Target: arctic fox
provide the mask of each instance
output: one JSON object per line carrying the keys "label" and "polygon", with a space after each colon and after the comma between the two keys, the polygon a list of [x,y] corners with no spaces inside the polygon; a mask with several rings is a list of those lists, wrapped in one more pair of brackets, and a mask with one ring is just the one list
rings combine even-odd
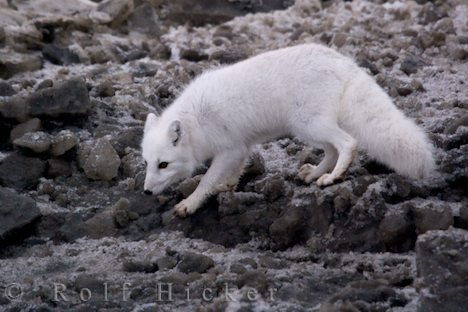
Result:
{"label": "arctic fox", "polygon": [[343,176],[350,165],[357,149],[363,150],[380,162],[394,169],[397,173],[414,178],[427,177],[435,167],[432,152],[432,146],[423,130],[396,108],[389,97],[365,71],[360,68],[350,59],[329,48],[314,44],[305,44],[264,53],[233,65],[208,71],[197,77],[159,117],[151,113],[147,116],[142,144],[142,155],[147,164],[147,169],[144,188],[146,194],[158,194],[168,186],[192,175],[196,167],[208,159],[212,159],[211,165],[195,191],[175,207],[175,213],[183,217],[194,213],[209,195],[234,189],[241,175],[245,160],[252,145],[287,135],[293,135],[305,143],[318,146],[324,150],[325,158],[316,166],[307,163],[299,169],[298,176],[307,183],[317,179],[316,183],[320,186],[330,185]]}

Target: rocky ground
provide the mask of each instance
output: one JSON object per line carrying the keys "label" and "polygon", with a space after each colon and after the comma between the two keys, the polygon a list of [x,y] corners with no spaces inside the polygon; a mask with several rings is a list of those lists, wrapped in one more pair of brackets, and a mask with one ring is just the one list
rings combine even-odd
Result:
{"label": "rocky ground", "polygon": [[[292,1],[220,0],[204,1],[124,0],[94,1],[0,0],[0,310],[10,311],[342,311],[464,311],[468,298],[468,55],[468,4],[464,0],[434,1],[300,0]],[[311,41],[331,46],[357,60],[394,99],[395,104],[427,130],[435,146],[438,173],[427,182],[404,179],[360,153],[343,182],[324,188],[304,185],[295,177],[300,164],[319,162],[322,153],[288,137],[258,146],[236,191],[212,197],[200,211],[186,219],[173,218],[170,209],[195,189],[200,176],[185,180],[158,197],[141,195],[145,168],[139,150],[145,114],[166,108],[189,81],[206,68],[232,63],[264,51]]]}

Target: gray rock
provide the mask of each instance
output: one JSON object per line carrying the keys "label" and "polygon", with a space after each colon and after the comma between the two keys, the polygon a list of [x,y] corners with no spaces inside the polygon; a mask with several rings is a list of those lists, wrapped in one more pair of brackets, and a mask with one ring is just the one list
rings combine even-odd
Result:
{"label": "gray rock", "polygon": [[51,145],[51,139],[50,135],[46,133],[41,131],[31,132],[26,133],[21,137],[14,140],[13,143],[15,146],[28,149],[36,153],[42,153],[48,151]]}
{"label": "gray rock", "polygon": [[186,252],[181,256],[181,260],[177,266],[180,272],[185,273],[197,272],[198,273],[204,273],[215,265],[214,260],[207,256],[201,254],[197,254],[192,252]]}
{"label": "gray rock", "polygon": [[36,118],[33,118],[20,124],[16,126],[11,130],[10,135],[10,140],[13,141],[18,138],[22,137],[26,133],[39,131],[42,127],[42,124],[40,119]]}
{"label": "gray rock", "polygon": [[30,189],[36,186],[39,182],[39,178],[43,176],[46,166],[44,162],[37,158],[26,157],[16,153],[13,153],[1,161],[0,166],[0,184],[4,186],[11,187],[17,189]]}
{"label": "gray rock", "polygon": [[170,256],[164,256],[162,257],[157,259],[156,261],[157,267],[158,265],[159,270],[170,270],[174,268],[177,264],[177,260],[174,257]]}
{"label": "gray rock", "polygon": [[42,66],[42,62],[39,56],[35,54],[21,54],[8,50],[0,49],[0,78],[4,79],[8,79],[19,73],[23,72],[34,71],[39,70]]}
{"label": "gray rock", "polygon": [[51,154],[56,157],[64,154],[68,151],[75,147],[79,142],[79,138],[72,132],[69,130],[61,130],[57,135],[53,137],[51,147]]}
{"label": "gray rock", "polygon": [[18,231],[31,223],[41,216],[40,210],[36,205],[35,201],[29,197],[18,194],[11,190],[1,187],[0,188],[0,210],[0,241],[7,237],[15,231]]}
{"label": "gray rock", "polygon": [[157,37],[161,34],[160,23],[157,13],[153,6],[148,3],[145,3],[135,8],[133,12],[129,17],[128,22],[131,29],[150,35],[153,37]]}
{"label": "gray rock", "polygon": [[96,141],[89,152],[83,165],[83,168],[87,177],[94,180],[111,180],[117,176],[119,167],[121,162],[119,156],[110,143],[108,139],[102,138]]}
{"label": "gray rock", "polygon": [[430,312],[443,311],[448,311],[461,312],[466,310],[466,300],[468,292],[468,280],[465,275],[468,270],[468,234],[466,230],[452,228],[446,231],[430,231],[418,237],[416,248],[416,262],[419,282],[420,296],[418,311]]}
{"label": "gray rock", "polygon": [[16,94],[16,92],[11,85],[4,81],[0,81],[0,96],[11,96],[15,94]]}
{"label": "gray rock", "polygon": [[27,105],[29,106],[31,115],[34,116],[44,116],[57,117],[61,115],[82,115],[87,113],[91,107],[91,104],[86,84],[81,78],[74,78],[58,84],[53,87],[40,90],[32,94],[26,101]]}
{"label": "gray rock", "polygon": [[115,224],[113,216],[113,212],[110,208],[104,211],[97,214],[79,226],[76,234],[72,234],[71,237],[80,237],[85,235],[93,239],[98,239],[104,237],[117,235],[118,229]]}
{"label": "gray rock", "polygon": [[454,220],[451,208],[447,204],[440,202],[433,203],[428,201],[428,203],[416,204],[411,208],[414,216],[417,233],[421,234],[431,230],[444,230],[449,228],[453,224]]}
{"label": "gray rock", "polygon": [[427,65],[425,62],[420,59],[413,56],[407,56],[402,62],[400,66],[401,70],[408,75],[416,73],[419,69]]}
{"label": "gray rock", "polygon": [[464,115],[454,120],[448,124],[444,131],[445,134],[454,134],[456,133],[458,128],[463,126],[468,127],[468,115]]}
{"label": "gray rock", "polygon": [[186,179],[180,183],[178,189],[184,198],[186,198],[195,191],[195,190],[200,182],[202,175],[197,175],[197,176],[190,178]]}
{"label": "gray rock", "polygon": [[91,19],[99,23],[106,24],[110,24],[111,27],[116,27],[126,21],[128,16],[132,13],[134,4],[132,0],[107,0],[100,2],[95,11],[90,14]]}
{"label": "gray rock", "polygon": [[130,202],[128,199],[124,198],[120,198],[114,205],[112,209],[113,209],[113,218],[115,223],[118,227],[123,228],[127,227],[130,223],[130,221],[135,219],[139,217],[136,213],[129,210],[130,206]]}

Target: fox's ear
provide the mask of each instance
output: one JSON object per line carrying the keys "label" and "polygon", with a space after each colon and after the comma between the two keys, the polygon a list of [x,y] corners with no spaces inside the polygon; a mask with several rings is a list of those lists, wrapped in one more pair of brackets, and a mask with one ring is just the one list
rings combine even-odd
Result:
{"label": "fox's ear", "polygon": [[176,121],[173,121],[169,128],[169,137],[173,145],[176,146],[180,140],[182,133],[182,129],[181,122],[178,120],[174,120]]}
{"label": "fox's ear", "polygon": [[144,131],[145,133],[155,125],[156,125],[158,118],[155,114],[151,113],[150,112],[147,116],[145,124]]}

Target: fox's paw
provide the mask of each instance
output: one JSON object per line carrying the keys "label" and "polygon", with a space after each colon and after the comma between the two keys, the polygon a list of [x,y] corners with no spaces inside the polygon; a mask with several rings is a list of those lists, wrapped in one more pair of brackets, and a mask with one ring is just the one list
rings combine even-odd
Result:
{"label": "fox's paw", "polygon": [[318,186],[327,186],[333,184],[335,181],[335,177],[331,174],[325,173],[327,174],[323,174],[316,182]]}
{"label": "fox's paw", "polygon": [[316,171],[317,166],[309,164],[303,164],[300,169],[297,176],[306,183],[311,183],[314,179],[318,178]]}
{"label": "fox's paw", "polygon": [[190,202],[190,200],[186,199],[184,200],[183,200],[175,206],[174,214],[180,217],[184,218],[192,214],[198,209],[198,205],[196,205]]}

